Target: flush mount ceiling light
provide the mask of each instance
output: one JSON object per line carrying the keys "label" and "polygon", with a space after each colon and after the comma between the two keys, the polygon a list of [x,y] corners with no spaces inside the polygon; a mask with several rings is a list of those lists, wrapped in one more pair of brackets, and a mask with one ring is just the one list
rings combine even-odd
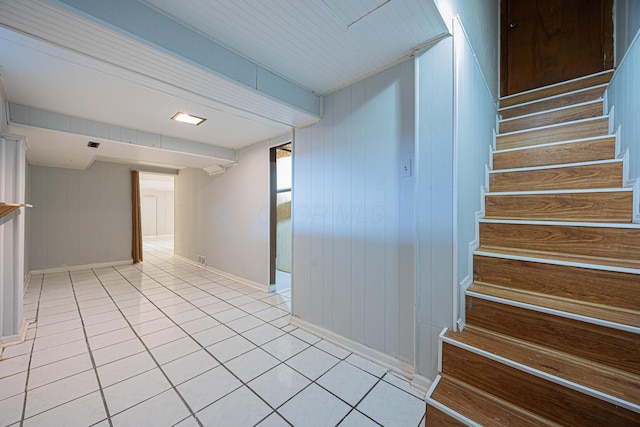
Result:
{"label": "flush mount ceiling light", "polygon": [[188,114],[180,112],[177,112],[171,119],[176,121],[190,124],[195,125],[199,125],[205,121],[206,119]]}

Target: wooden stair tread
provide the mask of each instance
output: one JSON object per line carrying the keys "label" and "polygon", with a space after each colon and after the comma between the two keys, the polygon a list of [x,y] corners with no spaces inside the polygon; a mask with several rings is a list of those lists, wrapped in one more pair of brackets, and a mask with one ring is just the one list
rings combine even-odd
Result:
{"label": "wooden stair tread", "polygon": [[528,147],[544,144],[591,137],[606,136],[609,132],[609,118],[606,116],[596,118],[570,122],[538,128],[529,129],[521,131],[496,135],[496,149],[499,150],[511,148]]}
{"label": "wooden stair tread", "polygon": [[495,219],[520,219],[543,220],[576,221],[614,223],[631,223],[633,218],[633,195],[631,191],[624,190],[616,191],[601,191],[595,190],[591,192],[531,193],[490,193],[485,196],[485,217]]}
{"label": "wooden stair tread", "polygon": [[[535,427],[542,425],[558,425],[524,410],[504,400],[488,394],[474,387],[447,375],[442,375],[439,380],[438,384],[430,398],[444,405],[463,416],[483,426],[512,426]],[[427,423],[429,420],[429,408],[427,414]]]}
{"label": "wooden stair tread", "polygon": [[636,405],[640,405],[640,376],[619,370],[565,353],[540,346],[480,328],[473,326],[467,326],[463,332],[447,332],[446,337],[453,340],[521,364],[550,375],[591,389]]}
{"label": "wooden stair tread", "polygon": [[575,314],[581,316],[593,319],[606,320],[604,321],[640,328],[640,311],[575,300],[568,298],[544,294],[518,289],[509,288],[492,284],[479,282],[475,282],[469,287],[468,291],[477,294],[485,295],[557,311]]}
{"label": "wooden stair tread", "polygon": [[622,188],[623,182],[623,166],[622,161],[608,162],[601,163],[573,164],[563,166],[556,166],[547,168],[512,170],[503,171],[495,170],[489,174],[489,186],[490,192],[497,192],[543,190],[560,190],[618,188]]}
{"label": "wooden stair tread", "polygon": [[605,270],[583,266],[573,266],[556,264],[539,259],[514,259],[501,256],[490,256],[475,254],[473,258],[473,279],[479,282],[490,283],[510,288],[518,289],[573,299],[586,302],[636,310],[640,307],[640,294],[637,289],[640,278],[640,271],[636,274]]}
{"label": "wooden stair tread", "polygon": [[457,346],[446,340],[442,340],[442,373],[470,385],[548,420],[564,425],[591,427],[636,425],[640,420],[640,414],[629,409],[575,389],[566,385],[559,384],[481,354],[468,347]]}
{"label": "wooden stair tread", "polygon": [[485,217],[495,219],[516,219],[576,221],[614,223],[631,223],[633,219],[633,193],[625,190],[601,192],[597,191],[591,192],[524,194],[511,194],[490,193],[485,196]]}
{"label": "wooden stair tread", "polygon": [[484,252],[492,254],[536,258],[553,261],[557,261],[582,264],[588,264],[605,267],[613,267],[612,270],[616,268],[638,271],[640,272],[640,261],[621,259],[614,259],[590,256],[586,256],[548,251],[541,251],[517,249],[501,247],[481,246],[476,249],[477,254]]}
{"label": "wooden stair tread", "polygon": [[466,427],[467,424],[455,419],[441,410],[435,406],[427,403],[427,407],[425,425],[427,427]]}
{"label": "wooden stair tread", "polygon": [[543,111],[595,100],[602,98],[606,89],[606,85],[601,85],[592,88],[580,89],[576,91],[569,92],[551,97],[509,107],[501,108],[499,112],[503,119],[511,118]]}
{"label": "wooden stair tread", "polygon": [[521,147],[515,150],[505,151],[497,151],[493,153],[493,170],[531,167],[593,161],[615,159],[615,136],[604,136],[602,137],[587,140],[571,141],[558,144],[528,147],[527,146]]}
{"label": "wooden stair tread", "polygon": [[615,224],[580,222],[555,222],[516,220],[497,220],[485,219],[480,221],[479,228],[480,246],[486,247],[503,248],[546,253],[562,254],[568,257],[592,257],[601,261],[612,262],[617,266],[616,260],[625,263],[633,261],[640,264],[640,229],[637,224]]}
{"label": "wooden stair tread", "polygon": [[512,106],[531,101],[537,100],[589,87],[607,83],[610,81],[613,75],[613,69],[608,71],[594,75],[586,76],[582,78],[572,80],[558,84],[548,86],[508,96],[500,99],[500,108]]}
{"label": "wooden stair tread", "polygon": [[504,119],[499,122],[499,134],[517,131],[573,121],[601,116],[604,114],[603,101],[597,101],[589,103],[566,107],[556,110],[540,112],[522,117],[516,117],[509,119]]}
{"label": "wooden stair tread", "polygon": [[631,223],[635,212],[632,190],[624,188],[624,161],[616,159],[616,135],[610,135],[610,124],[604,108],[604,94],[614,70],[516,94],[500,99],[498,128],[489,177],[489,191],[485,196],[485,218],[479,221],[479,247],[473,254],[473,282],[464,295],[466,327],[463,332],[447,332],[441,339],[441,377],[431,393],[434,421],[426,425],[464,425],[441,408],[447,407],[479,425],[497,426],[510,425],[640,425],[640,256],[640,226]]}

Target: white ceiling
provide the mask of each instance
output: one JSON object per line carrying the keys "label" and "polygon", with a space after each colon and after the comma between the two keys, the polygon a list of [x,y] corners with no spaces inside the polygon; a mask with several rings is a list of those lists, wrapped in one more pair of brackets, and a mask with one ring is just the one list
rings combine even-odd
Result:
{"label": "white ceiling", "polygon": [[[173,88],[160,88],[147,86],[144,78],[122,70],[111,64],[27,37],[0,27],[0,71],[9,101],[64,114],[190,140],[231,148],[238,148],[263,140],[265,135],[277,135],[287,131],[289,127],[257,116],[223,111],[223,106]],[[178,110],[208,119],[198,127],[169,120]]]}
{"label": "white ceiling", "polygon": [[[271,100],[265,101],[259,112],[230,105],[226,95],[249,99],[251,91],[185,62],[135,40],[43,1],[27,0],[16,2],[0,0],[0,80],[9,101],[63,114],[164,135],[235,149],[277,136],[291,130],[286,122],[309,123],[309,118]],[[267,2],[254,0],[149,0],[144,3],[289,80],[320,93],[327,93],[372,73],[410,55],[416,47],[447,31],[432,0],[272,0]],[[31,148],[26,155],[32,164],[78,168],[85,167],[96,159],[170,167],[211,167],[215,159],[103,140],[99,156],[86,149],[87,137],[14,124],[12,132],[28,136]],[[205,124],[195,127],[168,120],[178,110],[207,118]],[[26,36],[13,25],[38,31]],[[225,94],[220,98],[207,88],[227,85],[216,93]],[[118,63],[118,55],[129,55],[126,63]],[[169,71],[163,64],[176,66]]]}
{"label": "white ceiling", "polygon": [[[187,167],[202,169],[209,167],[213,164],[229,165],[235,162],[219,159],[214,160],[210,157],[165,150],[132,144],[123,143],[75,134],[62,132],[42,128],[13,124],[12,130],[15,134],[27,136],[29,147],[27,153],[29,164],[37,166],[48,166],[75,169],[85,169],[95,161],[104,161],[116,163],[122,163],[161,168],[179,169]],[[100,142],[99,149],[94,149],[87,146],[89,141]]]}
{"label": "white ceiling", "polygon": [[146,0],[141,2],[149,5],[275,72],[320,94],[327,93],[365,76],[413,53],[414,48],[448,31],[432,0],[272,0],[268,1],[248,0]]}

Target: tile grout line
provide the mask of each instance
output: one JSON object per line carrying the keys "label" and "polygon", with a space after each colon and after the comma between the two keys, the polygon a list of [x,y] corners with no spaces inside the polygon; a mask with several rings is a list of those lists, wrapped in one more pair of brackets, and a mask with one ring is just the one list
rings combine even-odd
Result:
{"label": "tile grout line", "polygon": [[[228,393],[223,396],[222,396],[213,402],[210,403],[198,411],[199,412],[203,410],[224,398],[244,386],[249,390],[268,406],[268,407],[272,409],[272,412],[270,412],[267,416],[267,417],[271,415],[273,413],[276,413],[288,422],[282,415],[277,412],[276,408],[275,408],[270,404],[261,396],[257,393],[246,383],[240,378],[224,364],[226,363],[249,352],[249,351],[253,351],[255,349],[252,349],[227,361],[228,362],[222,362],[215,356],[204,346],[201,344],[186,331],[176,322],[164,313],[164,311],[154,303],[152,301],[151,303],[176,325],[179,328],[184,332],[205,351],[222,367],[238,380],[241,384],[241,386],[237,388],[234,389]],[[153,280],[170,291],[172,292],[174,291],[168,288],[163,284],[154,278],[143,272],[141,273],[145,274]],[[127,277],[123,275],[121,271],[120,272],[117,268],[113,268],[128,282],[131,283]],[[279,361],[281,360],[277,359],[279,363],[278,364],[267,371],[265,371],[265,373],[273,369],[281,364],[284,364],[284,361]],[[171,273],[166,273],[175,278],[179,278],[178,277]],[[256,346],[256,348],[260,348],[261,350],[266,352],[267,354],[271,354],[263,350],[260,346]],[[270,323],[263,320],[258,318],[258,319],[262,321],[266,324]],[[229,329],[232,329],[238,335],[243,336],[239,333],[231,328]],[[219,323],[223,325],[227,327],[229,327],[227,325],[222,322]],[[203,310],[202,310],[198,307],[194,305],[194,307],[204,312]],[[195,285],[190,285],[196,287],[201,290],[203,290]],[[177,293],[175,294],[179,296],[183,299],[185,299]],[[205,312],[207,315],[213,318],[214,317]],[[203,291],[209,293],[210,295],[214,296],[216,295],[211,294],[207,291]],[[159,267],[157,268],[159,268],[163,271],[167,272],[166,271]],[[192,304],[190,305],[193,305],[190,301],[186,301]],[[313,345],[309,344],[310,348]],[[249,312],[248,315],[252,315]],[[231,337],[230,337],[226,339],[233,338]],[[226,341],[224,340],[223,340],[219,342]],[[233,306],[235,308],[239,308],[234,306]],[[273,341],[272,339],[271,341],[267,341],[269,342]],[[131,284],[134,288],[133,284]],[[274,338],[274,340],[276,339],[278,338]],[[214,320],[216,320],[215,317]],[[287,334],[286,331],[285,334]]]}
{"label": "tile grout line", "polygon": [[101,382],[98,374],[97,367],[89,341],[85,326],[84,320],[78,300],[71,272],[68,272],[71,285],[71,287],[77,307],[80,319],[82,326],[83,334],[95,376],[98,384],[99,390],[109,425],[111,427],[113,426],[108,406]]}
{"label": "tile grout line", "polygon": [[[291,333],[300,328],[289,329],[292,325],[277,326],[271,323],[282,319],[285,316],[268,321],[262,319],[242,309],[240,305],[236,305],[228,302],[229,300],[217,297],[213,292],[222,293],[229,291],[234,291],[248,297],[253,299],[258,302],[263,301],[239,290],[244,287],[232,285],[241,285],[231,279],[226,283],[220,283],[210,276],[201,275],[191,271],[183,266],[179,263],[172,262],[159,256],[147,258],[150,269],[146,271],[137,266],[128,266],[124,268],[117,266],[111,266],[98,271],[90,270],[97,279],[102,288],[115,307],[133,331],[137,339],[142,343],[145,350],[151,357],[156,365],[160,370],[168,381],[172,388],[178,395],[189,410],[190,416],[179,421],[178,424],[192,417],[201,425],[202,425],[196,414],[187,403],[174,384],[168,377],[163,368],[153,354],[151,349],[144,343],[143,338],[133,326],[122,310],[127,307],[121,308],[119,304],[129,299],[127,298],[117,302],[115,298],[119,295],[124,295],[128,292],[118,293],[113,296],[107,288],[112,277],[114,282],[114,286],[118,286],[118,290],[125,290],[127,284],[140,294],[152,306],[165,318],[169,319],[172,324],[180,329],[188,337],[197,344],[200,349],[205,351],[215,361],[239,381],[241,385],[212,402],[208,404],[198,412],[224,399],[244,386],[266,404],[272,410],[257,423],[259,424],[274,414],[282,418],[287,424],[292,425],[280,412],[279,409],[304,391],[312,384],[316,384],[316,386],[325,391],[339,401],[345,403],[349,409],[343,417],[339,420],[337,424],[343,423],[346,418],[355,410],[373,422],[380,425],[369,416],[361,412],[356,408],[372,391],[382,380],[386,384],[415,398],[421,399],[397,385],[386,381],[383,377],[388,374],[388,370],[380,376],[377,380],[358,401],[355,405],[352,405],[342,399],[330,390],[316,382],[322,378],[339,364],[343,361],[363,372],[371,373],[360,367],[347,362],[346,359],[354,353],[345,350],[348,354],[345,358],[341,358],[316,345],[324,341],[330,342],[317,337],[319,340],[312,343],[300,338]],[[247,340],[252,344],[253,348],[247,352],[237,355],[223,363],[215,356],[202,344],[195,339],[192,334],[183,329],[182,324],[197,320],[195,319],[179,322],[173,318],[183,312],[182,311],[168,315],[164,310],[173,307],[174,304],[161,308],[158,303],[150,299],[145,292],[143,288],[145,284],[135,284],[131,281],[137,279],[138,275],[142,276],[143,280],[150,279],[149,285],[153,283],[154,287],[147,290],[156,289],[175,295],[179,298],[177,304],[187,303],[196,310],[204,314],[203,319],[212,319],[234,332],[234,335],[218,342],[223,342],[234,337],[240,337],[247,339],[243,334],[263,326],[268,325],[278,329],[282,334],[259,345],[251,340]],[[230,362],[254,350],[259,348],[268,355],[274,356],[264,349],[263,346],[287,335],[301,341],[307,347],[283,360],[276,358],[276,365],[245,382],[232,372],[226,365]],[[283,365],[301,375],[310,381],[304,388],[291,396],[281,404],[275,407],[266,402],[248,383]],[[250,328],[241,332],[227,325],[235,320],[228,322],[219,322],[214,316],[203,310],[202,307],[196,306],[193,302],[199,299],[192,300],[189,298],[190,290],[196,292],[200,291],[207,295],[212,296],[230,306],[229,310],[233,308],[243,312],[259,321],[259,325]],[[312,380],[285,363],[312,347],[335,358],[338,361],[315,380]],[[81,312],[79,300],[75,290],[76,284],[71,276],[72,287],[77,308],[80,312],[84,330],[84,317]],[[168,281],[174,279],[180,280],[175,285],[180,287],[176,289],[171,288],[173,284],[165,284],[164,281]],[[270,307],[263,310],[271,308],[277,308],[286,312],[290,313],[290,309],[284,309],[270,303],[264,303]],[[94,369],[97,376],[97,369],[91,349],[89,348],[90,355]],[[215,284],[217,289],[212,291],[201,287],[211,284]],[[156,397],[164,392],[164,391],[134,405],[134,407]],[[210,371],[210,369],[184,381],[181,384],[191,380]],[[186,355],[183,355],[168,362],[175,361],[201,350],[197,350]],[[100,390],[103,397],[103,404],[105,401],[104,395],[101,383],[99,382]],[[166,343],[162,342],[158,347],[178,340],[183,338],[179,338]],[[120,283],[119,278],[117,281],[115,275],[119,275],[124,281]],[[84,331],[85,341],[88,340],[87,331]],[[240,298],[242,295],[238,295],[228,299]],[[152,333],[158,332],[169,328],[164,328],[157,331],[149,332]],[[109,422],[111,423],[111,416],[107,412]],[[178,276],[184,272],[186,278]],[[96,323],[99,324],[109,322],[110,320]],[[189,281],[202,282],[197,284]],[[41,286],[40,293],[42,294],[43,288]],[[205,328],[202,332],[212,328]],[[424,420],[424,413],[420,421]],[[188,308],[185,313],[192,310]],[[23,405],[23,418],[25,409]],[[88,298],[91,300],[100,298]],[[26,394],[25,396],[25,407],[26,405]],[[163,300],[159,298],[158,302]],[[157,319],[151,319],[150,322]],[[116,360],[122,360],[122,358]]]}
{"label": "tile grout line", "polygon": [[[42,275],[40,285],[40,289],[38,297],[38,301],[35,316],[36,321],[34,322],[36,331],[33,340],[26,372],[27,372],[24,389],[24,395],[23,406],[20,421],[20,427],[22,427],[26,413],[27,400],[28,392],[28,387],[29,379],[31,371],[31,366],[37,333],[38,324],[37,323],[39,317],[40,305],[41,301],[44,282],[44,275]],[[28,329],[26,333],[28,334]]]}
{"label": "tile grout line", "polygon": [[[224,364],[226,363],[249,352],[249,351],[253,351],[255,349],[252,349],[240,355],[238,355],[231,359],[226,362],[223,362],[220,360],[214,355],[203,345],[194,338],[185,330],[176,322],[170,317],[159,307],[152,301],[150,302],[170,320],[174,323],[175,326],[179,328],[189,336],[196,344],[200,346],[202,350],[206,352],[222,367],[240,382],[241,385],[222,396],[216,400],[210,403],[198,411],[199,412],[203,410],[224,398],[244,386],[249,390],[268,406],[268,407],[272,409],[272,413],[271,411],[267,416],[267,417],[271,415],[271,414],[275,412],[277,413],[276,409],[271,405],[261,396],[257,393],[246,383],[240,378]],[[172,292],[174,291],[170,289],[156,279],[143,272],[141,273],[145,274],[153,280],[170,291]],[[121,276],[135,288],[137,289],[129,280],[126,276],[123,275],[121,271],[120,271],[116,268],[114,268]],[[186,302],[188,302],[196,308],[202,311],[210,317],[214,317],[210,315],[202,310],[201,309],[185,299]],[[197,417],[194,412],[193,416],[197,418],[195,419],[200,423],[199,419]],[[174,277],[175,278],[179,278],[173,274],[169,273],[168,272],[169,275]],[[243,336],[238,332],[230,328],[231,329],[238,335]],[[219,323],[224,326],[228,327],[227,325],[222,322]],[[284,362],[277,360],[281,362],[276,365],[277,366],[284,363]],[[262,320],[262,319],[258,319],[264,322],[265,324],[270,323]],[[184,299],[183,297],[178,294],[174,292],[177,295]],[[221,342],[226,341],[226,339],[224,340],[219,341]],[[134,334],[135,332],[137,336],[137,333],[134,329]],[[260,348],[260,346],[256,346],[256,348]],[[269,353],[264,350],[261,351],[265,351],[268,355]],[[192,286],[198,287],[197,286],[189,284]],[[160,268],[163,272],[167,270],[163,270]],[[142,293],[141,289],[138,291]],[[169,380],[172,385],[174,384]],[[268,370],[275,368],[275,366],[272,368]],[[209,295],[216,296],[212,294],[211,294]],[[238,307],[233,306],[237,309]],[[232,338],[233,337],[229,337],[228,339]],[[176,387],[176,392],[178,392],[177,389]],[[210,292],[204,291],[205,292],[209,293]],[[180,394],[181,398],[183,397]],[[197,288],[201,290],[203,289]],[[213,319],[217,321],[215,318]],[[278,338],[274,338],[274,340],[276,339]],[[164,371],[162,371],[163,373],[164,375]],[[279,413],[277,414],[281,416]],[[250,315],[252,314],[247,314]],[[211,368],[214,369],[216,368]]]}
{"label": "tile grout line", "polygon": [[[123,317],[136,337],[141,343],[160,371],[167,380],[171,386],[171,388],[178,396],[188,410],[192,417],[194,417],[200,427],[204,427],[189,404],[186,401],[182,395],[177,389],[177,388],[169,378],[160,364],[150,350],[137,331],[133,327],[128,318],[122,313],[121,309],[117,304],[96,272],[92,269],[95,276],[116,306],[118,311]],[[151,399],[165,392],[166,390],[165,390],[144,400],[131,407],[134,407]],[[129,409],[128,408],[120,412],[122,413]],[[124,279],[131,285],[128,279]],[[132,378],[140,374],[140,373],[133,376]],[[115,272],[119,270],[114,268]],[[117,272],[123,277],[121,273]]]}
{"label": "tile grout line", "polygon": [[[385,375],[389,372],[388,370],[380,377],[378,377],[378,380],[356,404],[357,405],[353,406],[332,392],[316,382],[320,378],[342,361],[348,363],[358,369],[369,374],[372,374],[367,371],[357,366],[353,365],[349,362],[344,359],[337,358],[339,361],[328,370],[315,380],[312,380],[305,375],[299,372],[290,366],[286,364],[286,360],[287,361],[293,358],[299,354],[305,351],[305,349],[297,353],[284,360],[278,359],[279,363],[275,366],[262,373],[256,377],[251,380],[252,382],[256,378],[261,376],[283,364],[292,369],[304,377],[311,381],[308,385],[303,388],[303,389],[296,393],[280,405],[278,407],[274,408],[274,412],[281,416],[286,422],[290,422],[278,412],[278,408],[280,408],[286,404],[289,401],[301,393],[306,389],[312,384],[316,384],[316,385],[329,393],[333,396],[346,404],[351,408],[339,423],[343,421],[354,409],[357,410],[356,407],[382,380],[387,384],[409,395],[420,400],[423,400],[417,397],[395,385],[383,380],[384,375]],[[306,349],[313,347],[331,356],[336,357],[328,352],[314,345],[323,340],[321,339],[316,342],[317,343],[312,344],[301,339],[291,334],[294,330],[284,333],[300,340],[310,346]],[[165,269],[156,265],[157,268],[175,278],[180,279],[179,277]],[[141,272],[155,281],[164,287],[173,292],[173,291],[160,282],[154,278],[143,272]],[[253,349],[248,351],[234,357],[226,362],[227,363],[253,350]],[[248,383],[246,383],[238,378],[241,382],[244,385],[252,391],[257,395],[257,393],[250,387]],[[216,296],[209,292],[200,288],[199,286],[191,284],[187,281],[190,285],[195,287],[211,295]],[[377,423],[377,422],[367,415],[359,411],[358,411],[366,417]],[[265,351],[261,346],[267,343],[263,343],[262,345],[255,347],[261,349]],[[220,398],[216,402],[229,394],[238,389],[236,389],[231,392]],[[178,296],[186,300],[185,298],[175,292],[174,293]],[[219,323],[223,325],[229,327],[223,321]],[[267,342],[272,342],[280,337],[277,337]],[[204,346],[203,349],[213,356]],[[263,420],[259,421],[261,422],[272,414],[268,414]],[[265,401],[269,407],[273,408],[270,404]],[[235,308],[241,309],[240,307],[231,305]],[[242,334],[234,330],[237,334],[242,336]],[[124,279],[128,281],[128,279],[123,275]],[[205,408],[211,405],[215,402],[213,402],[208,405]],[[268,324],[271,322],[262,321]],[[224,366],[224,363],[220,363],[221,366]],[[174,323],[179,327],[180,327],[175,321]],[[214,317],[212,316],[205,312],[210,317]],[[350,355],[355,353],[350,352],[349,351]],[[192,335],[187,333],[190,337]],[[220,285],[226,287],[228,286],[222,285]],[[225,299],[223,302],[227,302]],[[262,319],[257,318],[261,321]],[[138,268],[139,272],[141,270]],[[120,272],[121,276],[123,274]],[[227,341],[225,340],[219,342]],[[217,360],[219,359],[213,357]],[[258,395],[263,401],[263,399]],[[195,339],[193,340],[198,342]],[[269,354],[271,353],[266,352]],[[186,301],[189,302],[191,301]],[[198,308],[200,307],[195,307]],[[276,320],[278,319],[273,319]],[[256,328],[251,328],[254,329]],[[298,329],[300,328],[295,328]]]}

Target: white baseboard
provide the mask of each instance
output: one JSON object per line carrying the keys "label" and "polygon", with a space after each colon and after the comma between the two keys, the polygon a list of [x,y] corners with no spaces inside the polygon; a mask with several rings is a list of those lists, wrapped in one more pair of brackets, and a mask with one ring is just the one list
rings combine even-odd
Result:
{"label": "white baseboard", "polygon": [[[24,322],[23,320],[18,333],[13,335],[3,336],[0,337],[0,349],[1,351],[6,347],[13,345],[19,344],[25,341],[26,335],[28,329],[29,323]],[[0,350],[0,355],[2,354]]]}
{"label": "white baseboard", "polygon": [[413,378],[411,382],[411,386],[425,393],[426,395],[426,393],[431,386],[433,382],[432,380],[426,377],[416,373],[416,374],[413,375]]}
{"label": "white baseboard", "polygon": [[38,274],[57,273],[61,272],[82,270],[86,269],[101,268],[113,266],[125,265],[129,265],[133,263],[132,259],[127,260],[117,261],[90,264],[69,266],[65,266],[48,268],[36,270],[32,270],[27,274],[33,275]]}
{"label": "white baseboard", "polygon": [[183,256],[174,253],[174,257],[180,260],[191,264],[201,268],[212,272],[240,283],[257,289],[264,292],[269,292],[273,290],[270,286],[258,283],[226,272],[221,270],[216,269],[212,267],[203,265],[196,262]]}
{"label": "white baseboard", "polygon": [[416,374],[414,366],[391,356],[345,337],[334,332],[311,323],[296,316],[291,315],[290,323],[298,327],[346,349],[358,355],[374,362],[401,375],[409,380],[414,387],[423,392],[426,392],[430,384],[430,380],[420,375]]}

